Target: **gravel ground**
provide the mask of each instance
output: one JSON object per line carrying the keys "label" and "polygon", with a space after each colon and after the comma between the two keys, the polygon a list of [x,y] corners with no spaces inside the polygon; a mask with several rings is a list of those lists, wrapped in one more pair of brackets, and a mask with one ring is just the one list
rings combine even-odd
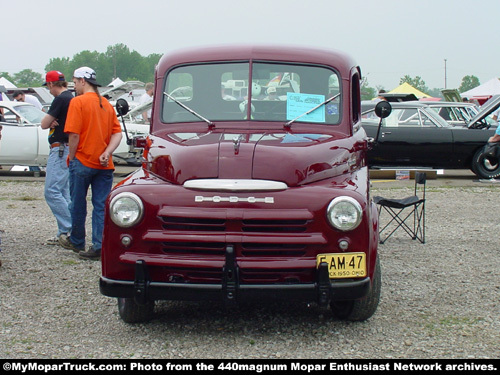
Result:
{"label": "gravel ground", "polygon": [[[44,245],[44,241],[56,232],[56,224],[43,197],[43,181],[0,181],[0,223],[3,265],[0,270],[0,358],[236,358],[500,358],[500,264],[498,240],[500,225],[498,217],[500,185],[479,184],[470,186],[428,186],[426,245],[417,243],[401,233],[380,247],[382,270],[382,295],[378,310],[370,320],[360,323],[336,321],[331,316],[329,310],[306,304],[275,304],[241,307],[227,311],[221,305],[185,302],[163,302],[157,305],[157,318],[148,324],[129,325],[120,321],[115,300],[101,295],[99,291],[100,262],[79,260],[74,253],[56,246]],[[408,194],[413,183],[409,181],[407,187],[395,187],[388,183],[374,183],[373,194],[398,197]]]}

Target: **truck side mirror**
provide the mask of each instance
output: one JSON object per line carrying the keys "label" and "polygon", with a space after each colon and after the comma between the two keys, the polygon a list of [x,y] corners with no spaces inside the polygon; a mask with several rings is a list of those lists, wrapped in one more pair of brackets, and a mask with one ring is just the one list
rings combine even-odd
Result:
{"label": "truck side mirror", "polygon": [[125,99],[121,98],[117,100],[116,104],[116,108],[118,115],[123,116],[125,116],[129,111],[129,105],[127,101]]}
{"label": "truck side mirror", "polygon": [[375,113],[380,119],[378,126],[376,138],[371,142],[373,145],[377,145],[378,143],[379,136],[382,122],[382,120],[390,115],[392,111],[392,107],[390,103],[386,101],[380,101],[375,107]]}
{"label": "truck side mirror", "polygon": [[375,114],[382,119],[387,117],[391,114],[392,110],[392,107],[389,102],[385,101],[380,101],[375,107]]}
{"label": "truck side mirror", "polygon": [[124,131],[127,139],[127,145],[131,145],[132,141],[129,137],[128,134],[126,127],[125,121],[123,117],[124,116],[129,112],[129,106],[128,102],[124,99],[121,98],[116,101],[116,109],[119,116],[121,117]]}

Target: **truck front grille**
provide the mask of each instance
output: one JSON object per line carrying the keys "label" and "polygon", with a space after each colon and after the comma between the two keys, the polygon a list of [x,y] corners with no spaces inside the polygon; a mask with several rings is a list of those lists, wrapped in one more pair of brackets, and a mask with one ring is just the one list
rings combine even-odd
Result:
{"label": "truck front grille", "polygon": [[265,219],[267,220],[242,220],[242,232],[257,232],[274,233],[272,232],[281,233],[301,233],[307,231],[307,220],[285,220],[281,219],[277,220]]}
{"label": "truck front grille", "polygon": [[170,256],[186,256],[205,257],[212,260],[224,259],[227,244],[234,245],[236,260],[247,260],[267,258],[284,259],[315,256],[318,247],[325,245],[325,239],[322,233],[310,232],[313,225],[313,214],[309,211],[304,209],[296,210],[241,210],[221,209],[207,210],[191,208],[178,208],[170,206],[161,210],[159,215],[162,225],[162,233],[154,235],[161,240],[161,250]]}
{"label": "truck front grille", "polygon": [[225,220],[221,219],[202,218],[174,217],[163,217],[163,228],[166,230],[189,231],[201,231],[222,232],[226,230],[225,224]]}
{"label": "truck front grille", "polygon": [[277,256],[298,257],[305,255],[306,251],[306,246],[302,244],[289,244],[283,243],[279,244],[261,243],[241,243],[242,251],[242,255],[246,257],[259,257],[264,256],[273,257]]}
{"label": "truck front grille", "polygon": [[163,244],[163,252],[170,254],[183,254],[206,255],[218,255],[223,256],[225,252],[225,243],[207,242],[167,242],[166,240]]}

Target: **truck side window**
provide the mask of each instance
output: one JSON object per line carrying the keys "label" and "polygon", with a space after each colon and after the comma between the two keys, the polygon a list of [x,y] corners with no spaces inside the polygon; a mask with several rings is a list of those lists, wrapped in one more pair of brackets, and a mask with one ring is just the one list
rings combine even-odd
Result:
{"label": "truck side window", "polygon": [[360,81],[359,76],[358,74],[354,74],[352,78],[352,87],[351,91],[352,99],[351,97],[352,107],[352,119],[354,125],[360,121],[360,110],[361,112],[360,105],[361,101],[360,90]]}

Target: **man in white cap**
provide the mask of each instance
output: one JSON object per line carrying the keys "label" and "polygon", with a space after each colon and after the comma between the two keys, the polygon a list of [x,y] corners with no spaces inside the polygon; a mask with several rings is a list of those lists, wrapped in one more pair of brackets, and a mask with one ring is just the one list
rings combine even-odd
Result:
{"label": "man in white cap", "polygon": [[[72,229],[70,237],[59,236],[60,245],[79,253],[80,258],[100,260],[103,233],[105,201],[112,188],[114,166],[111,153],[119,146],[122,136],[121,128],[114,109],[106,99],[99,94],[95,71],[88,67],[82,67],[75,70],[73,77],[74,86],[77,95],[70,103],[64,131],[69,134],[69,152],[68,159],[70,174],[70,180]],[[93,206],[92,221],[92,246],[85,252],[85,225],[87,210],[87,194],[90,186],[92,190],[92,202]]]}

